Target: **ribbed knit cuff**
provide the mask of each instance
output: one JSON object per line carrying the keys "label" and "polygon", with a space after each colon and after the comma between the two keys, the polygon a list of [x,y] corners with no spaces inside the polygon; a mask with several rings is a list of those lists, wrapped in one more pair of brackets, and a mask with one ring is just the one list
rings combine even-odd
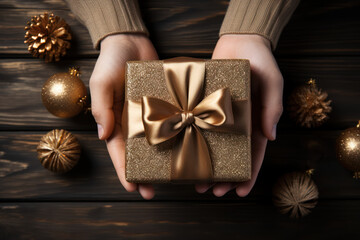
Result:
{"label": "ribbed knit cuff", "polygon": [[146,35],[149,34],[142,20],[137,0],[66,0],[71,10],[87,28],[90,34],[95,49],[99,49],[101,40],[110,35],[120,33],[142,33]]}
{"label": "ribbed knit cuff", "polygon": [[278,40],[283,29],[301,0],[231,0],[220,30],[219,36],[226,34],[258,34],[270,40],[273,50],[276,48]]}

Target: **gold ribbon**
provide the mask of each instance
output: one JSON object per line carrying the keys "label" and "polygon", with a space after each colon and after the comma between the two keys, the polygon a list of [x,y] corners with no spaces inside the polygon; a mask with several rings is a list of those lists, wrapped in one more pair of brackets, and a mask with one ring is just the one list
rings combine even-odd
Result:
{"label": "gold ribbon", "polygon": [[[172,151],[171,170],[171,180],[211,180],[213,177],[213,169],[208,147],[200,129],[237,132],[242,132],[248,135],[250,131],[249,124],[242,115],[251,113],[247,101],[239,101],[235,103],[231,102],[230,90],[226,88],[219,89],[203,99],[203,95],[205,74],[205,64],[204,60],[184,58],[176,58],[163,61],[163,65],[166,85],[169,92],[175,103],[175,105],[157,98],[146,96],[143,97],[141,102],[129,100],[125,103],[123,115],[123,125],[124,135],[128,138],[143,136],[143,133],[150,145],[155,145],[176,137]],[[236,115],[234,120],[233,108]]]}

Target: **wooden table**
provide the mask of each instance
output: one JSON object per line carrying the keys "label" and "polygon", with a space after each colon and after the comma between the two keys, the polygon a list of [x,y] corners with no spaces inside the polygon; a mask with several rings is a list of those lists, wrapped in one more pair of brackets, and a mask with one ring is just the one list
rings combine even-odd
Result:
{"label": "wooden table", "polygon": [[[257,183],[250,195],[245,198],[238,198],[233,192],[220,199],[209,193],[202,195],[196,193],[191,185],[156,185],[156,197],[151,201],[144,201],[138,194],[126,192],[119,182],[104,143],[98,140],[95,123],[90,114],[66,120],[57,118],[48,113],[41,103],[40,91],[44,81],[54,73],[67,71],[69,66],[77,65],[81,67],[83,80],[87,85],[98,54],[93,48],[86,28],[79,23],[62,0],[1,0],[0,5],[0,214],[0,239],[143,239],[220,239],[224,237],[235,239],[264,239],[272,237],[279,239],[341,239],[358,236],[360,220],[360,182],[340,166],[335,157],[335,141],[341,130],[355,125],[360,116],[360,0],[329,0],[323,1],[303,0],[282,35],[275,54],[285,79],[285,100],[294,87],[313,77],[317,79],[321,88],[327,91],[332,101],[333,111],[328,122],[320,128],[309,130],[296,127],[285,111],[279,125],[278,140],[269,144],[263,166]],[[210,58],[228,2],[219,0],[203,0],[193,1],[177,0],[167,1],[140,1],[143,15],[151,33],[151,37],[161,58],[165,58],[182,55],[195,57]],[[59,63],[47,63],[31,56],[23,42],[25,24],[34,15],[40,14],[46,11],[52,11],[66,20],[71,27],[74,37],[70,54]],[[277,178],[284,173],[296,170],[305,170],[310,167],[316,167],[314,179],[318,186],[320,194],[318,205],[310,215],[300,220],[293,220],[278,213],[271,203],[271,189]],[[36,147],[42,135],[55,128],[67,129],[76,135],[81,143],[83,154],[80,163],[69,174],[57,175],[44,169],[37,159]]]}

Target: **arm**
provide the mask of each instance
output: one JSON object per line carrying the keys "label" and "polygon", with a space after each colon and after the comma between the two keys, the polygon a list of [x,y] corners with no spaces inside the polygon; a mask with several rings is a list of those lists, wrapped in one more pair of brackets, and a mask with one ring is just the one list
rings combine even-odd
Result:
{"label": "arm", "polygon": [[[246,196],[251,190],[254,185],[263,161],[266,147],[268,140],[275,140],[276,136],[276,126],[282,113],[282,108],[283,78],[272,52],[276,47],[281,32],[299,3],[299,0],[231,0],[220,31],[220,37],[214,50],[212,58],[217,59],[226,58],[231,59],[242,58],[250,60],[252,79],[252,178],[250,181],[238,184],[224,183],[214,185],[213,190],[214,195],[218,196],[222,196],[235,187],[238,196]],[[201,193],[207,191],[211,186],[206,184],[196,186],[196,190]]]}
{"label": "arm", "polygon": [[158,58],[156,51],[148,37],[148,32],[141,18],[137,1],[131,0],[67,0],[68,4],[75,15],[85,24],[89,31],[95,48],[100,48],[100,53],[90,79],[90,89],[92,101],[92,113],[98,126],[98,135],[100,140],[105,140],[111,158],[119,179],[126,190],[130,192],[137,191],[146,199],[151,199],[154,195],[154,191],[151,185],[129,183],[125,179],[125,146],[121,128],[121,113],[124,101],[125,62],[131,60],[152,60]]}

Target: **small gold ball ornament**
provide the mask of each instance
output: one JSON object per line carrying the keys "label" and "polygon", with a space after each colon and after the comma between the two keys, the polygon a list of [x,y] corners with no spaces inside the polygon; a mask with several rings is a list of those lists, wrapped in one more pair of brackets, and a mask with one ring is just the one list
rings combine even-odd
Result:
{"label": "small gold ball ornament", "polygon": [[310,79],[305,86],[302,86],[296,89],[291,95],[288,102],[288,108],[291,118],[295,120],[298,125],[308,128],[317,127],[321,125],[328,119],[328,115],[332,109],[330,105],[332,100],[328,100],[328,94],[317,87],[314,79]]}
{"label": "small gold ball ornament", "polygon": [[84,110],[86,110],[87,92],[87,90],[84,84],[79,77],[80,73],[78,68],[70,68],[69,73],[58,73],[51,76],[44,84],[42,90],[42,100],[44,105],[49,112],[58,117],[65,118],[69,118],[75,116]]}
{"label": "small gold ball ornament", "polygon": [[41,140],[37,148],[38,157],[42,165],[47,169],[54,172],[59,173],[63,173],[67,172],[73,168],[77,163],[80,157],[81,152],[81,148],[79,143],[75,136],[69,132],[65,130],[60,130],[56,129],[49,132],[41,138]]}
{"label": "small gold ball ornament", "polygon": [[357,179],[360,178],[360,119],[357,126],[352,128],[348,128],[341,133],[337,140],[337,148],[336,146],[337,157],[340,163],[348,170],[354,173],[353,177]]}
{"label": "small gold ball ornament", "polygon": [[311,174],[313,173],[313,169],[311,169],[305,172],[295,172],[286,174],[279,178],[273,189],[273,202],[275,206],[279,209],[280,213],[284,214],[288,214],[292,218],[299,218],[308,215],[315,206],[316,206],[319,195],[317,186],[311,178]]}
{"label": "small gold ball ornament", "polygon": [[66,51],[70,48],[70,41],[72,37],[70,33],[70,28],[64,19],[63,19],[53,14],[45,13],[38,16],[34,16],[31,21],[27,23],[24,43],[27,43],[29,52],[35,57],[44,58],[46,62],[50,62],[54,60],[59,61],[61,56],[66,55]]}

